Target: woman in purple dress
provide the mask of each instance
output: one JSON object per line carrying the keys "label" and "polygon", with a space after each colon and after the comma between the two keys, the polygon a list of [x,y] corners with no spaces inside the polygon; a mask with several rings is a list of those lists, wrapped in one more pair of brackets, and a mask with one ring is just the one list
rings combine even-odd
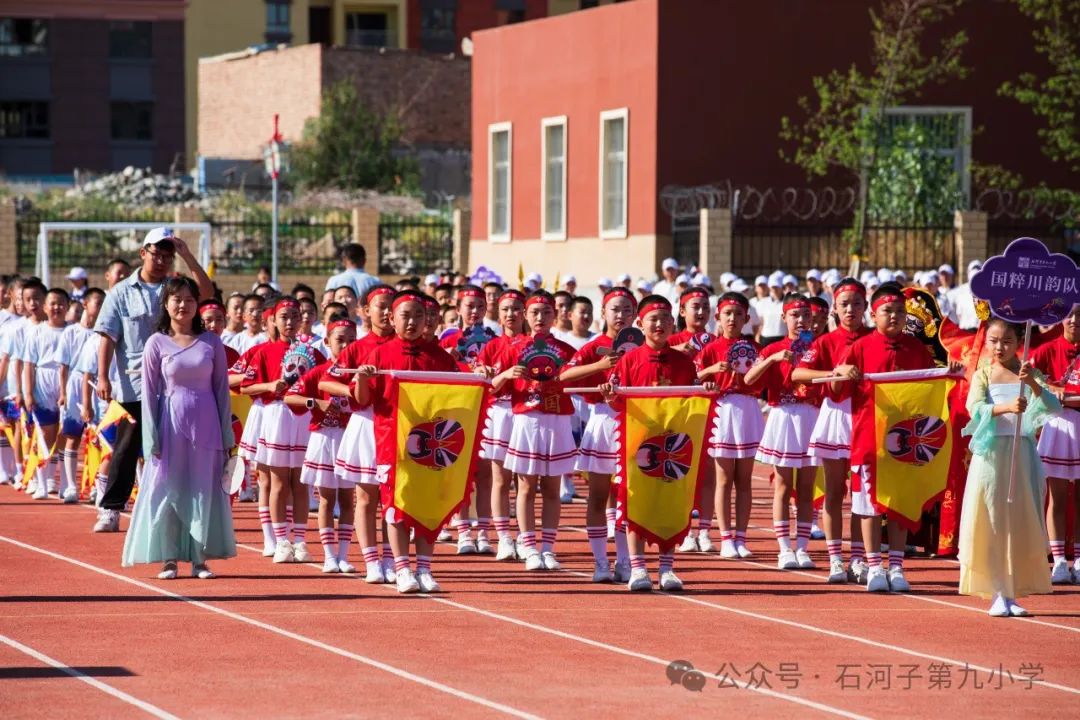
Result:
{"label": "woman in purple dress", "polygon": [[175,579],[179,560],[192,562],[192,576],[205,579],[214,577],[205,561],[236,556],[235,538],[228,495],[222,485],[223,469],[234,441],[224,346],[216,335],[205,330],[197,311],[197,285],[186,276],[168,280],[164,288],[158,330],[145,344],[143,363],[144,394],[142,416],[144,470],[123,552],[123,565],[164,562],[159,579]]}

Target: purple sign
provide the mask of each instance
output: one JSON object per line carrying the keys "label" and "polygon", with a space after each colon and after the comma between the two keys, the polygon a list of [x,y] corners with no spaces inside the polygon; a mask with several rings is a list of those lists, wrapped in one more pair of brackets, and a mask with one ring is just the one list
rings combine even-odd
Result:
{"label": "purple sign", "polygon": [[1042,325],[1051,325],[1061,322],[1075,304],[1080,303],[1080,271],[1072,260],[1063,254],[1051,254],[1043,243],[1036,239],[1025,237],[1010,242],[1003,255],[991,257],[970,281],[972,295],[988,302],[995,316],[1011,322],[1032,322]]}

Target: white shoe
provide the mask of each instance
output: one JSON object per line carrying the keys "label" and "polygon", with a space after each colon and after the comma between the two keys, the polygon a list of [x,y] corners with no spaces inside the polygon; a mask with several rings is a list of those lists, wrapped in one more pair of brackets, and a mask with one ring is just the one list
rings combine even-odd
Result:
{"label": "white shoe", "polygon": [[811,529],[810,538],[818,540],[825,538],[825,533],[816,523],[812,523]]}
{"label": "white shoe", "polygon": [[541,555],[534,547],[533,549],[526,551],[526,556],[524,562],[525,571],[535,571],[543,569],[544,565]]}
{"label": "white shoe", "polygon": [[688,533],[678,548],[678,552],[697,552],[699,548],[698,547],[697,538],[692,533]]}
{"label": "white shoe", "polygon": [[799,565],[795,552],[788,550],[782,550],[778,553],[777,566],[778,568],[784,570],[789,570],[798,569]]}
{"label": "white shoe", "polygon": [[1054,562],[1051,573],[1051,584],[1070,584],[1073,580],[1072,574],[1070,568],[1066,559],[1063,558]]}
{"label": "white shoe", "polygon": [[162,571],[158,573],[157,578],[163,580],[171,580],[177,578],[177,565],[175,561],[169,561],[164,563]]}
{"label": "white shoe", "polygon": [[883,568],[879,567],[867,570],[867,591],[872,592],[888,592],[890,588],[887,574]]}
{"label": "white shoe", "polygon": [[869,567],[865,561],[857,559],[850,562],[848,568],[848,576],[849,582],[861,585],[867,584],[867,576],[869,571]]}
{"label": "white shoe", "polygon": [[294,561],[300,563],[306,563],[311,561],[312,557],[307,547],[306,542],[303,541],[292,544]]}
{"label": "white shoe", "polygon": [[440,532],[437,538],[437,542],[452,542],[453,537],[450,531],[446,526]]}
{"label": "white shoe", "polygon": [[96,485],[90,488],[88,495],[88,504],[96,506],[97,502],[97,490]]}
{"label": "white shoe", "polygon": [[329,557],[324,560],[324,564],[321,571],[326,574],[336,574],[340,572],[339,564],[336,557]]}
{"label": "white shoe", "polygon": [[1073,574],[1073,580],[1074,584],[1080,584],[1080,556],[1074,560],[1072,568]]}
{"label": "white shoe", "polygon": [[513,539],[504,537],[499,539],[496,557],[496,561],[508,561],[517,559],[517,550]]}
{"label": "white shoe", "polygon": [[661,590],[670,592],[675,591],[675,592],[683,590],[683,583],[672,570],[671,570],[661,573],[659,583]]}
{"label": "white shoe", "polygon": [[555,552],[543,552],[541,555],[542,562],[545,569],[551,571],[559,570],[561,566],[556,557]]}
{"label": "white shoe", "polygon": [[911,588],[904,575],[903,567],[891,567],[888,572],[888,577],[890,588],[892,592],[910,592]]}
{"label": "white shoe", "polygon": [[646,569],[632,569],[628,583],[628,590],[636,592],[646,592],[653,590],[653,584]]}
{"label": "white shoe", "polygon": [[621,563],[616,562],[613,569],[613,580],[618,583],[625,583],[629,582],[631,575],[631,565],[625,561]]}
{"label": "white shoe", "polygon": [[740,556],[733,540],[722,540],[720,547],[720,556],[723,558],[732,559]]}
{"label": "white shoe", "polygon": [[55,479],[51,478],[47,480],[47,494],[57,494],[59,485]]}
{"label": "white shoe", "polygon": [[402,594],[415,593],[420,590],[420,585],[410,569],[406,568],[396,572],[396,576],[395,583],[397,591]]}
{"label": "white shoe", "polygon": [[1031,615],[1027,610],[1017,604],[1014,599],[1005,598],[1009,615],[1013,617],[1027,617]]}
{"label": "white shoe", "polygon": [[381,562],[375,561],[366,563],[366,575],[364,581],[370,584],[383,584],[387,582],[383,572]]}
{"label": "white shoe", "polygon": [[597,583],[605,583],[613,581],[613,577],[610,565],[605,561],[595,563],[594,573],[592,577],[592,582]]}
{"label": "white shoe", "polygon": [[31,476],[30,480],[28,481],[23,489],[27,494],[32,495],[36,492],[37,486],[37,481],[36,474]]}
{"label": "white shoe", "polygon": [[264,542],[264,547],[262,553],[262,557],[271,557],[275,554],[276,548],[276,544],[269,544]]}
{"label": "white shoe", "polygon": [[434,593],[441,592],[442,588],[428,569],[423,571],[418,571],[415,575],[415,579],[419,586],[421,592],[428,593]]}
{"label": "white shoe", "polygon": [[8,485],[13,483],[11,476],[0,476],[0,486]]}
{"label": "white shoe", "polygon": [[45,499],[48,497],[48,494],[46,486],[39,482],[36,487],[33,493],[32,498],[36,500]]}
{"label": "white shoe", "polygon": [[708,534],[699,534],[697,537],[698,550],[703,553],[713,552],[714,546],[713,542]]}
{"label": "white shoe", "polygon": [[381,558],[380,563],[382,574],[385,579],[384,583],[396,583],[396,570],[394,562],[392,558]]}
{"label": "white shoe", "polygon": [[489,555],[493,554],[493,550],[490,542],[487,536],[482,534],[476,539],[476,554]]}
{"label": "white shoe", "polygon": [[69,488],[64,494],[62,499],[65,504],[74,504],[78,503],[79,499],[78,491],[73,488]]}
{"label": "white shoe", "polygon": [[216,576],[205,563],[200,565],[192,564],[191,576],[194,578],[206,580],[207,579],[214,579]]}
{"label": "white shoe", "polygon": [[293,546],[285,539],[279,539],[276,544],[275,551],[273,558],[273,563],[287,563],[294,562]]}
{"label": "white shoe", "polygon": [[560,503],[565,504],[572,503],[575,493],[572,479],[569,476],[563,475],[560,481]]}
{"label": "white shoe", "polygon": [[457,541],[457,555],[467,555],[476,554],[477,550],[476,546],[470,537],[464,536]]}
{"label": "white shoe", "polygon": [[795,552],[797,562],[800,569],[812,569],[816,568],[816,565],[806,550],[798,549]]}
{"label": "white shoe", "polygon": [[748,558],[753,557],[753,554],[747,546],[743,542],[742,544],[736,543],[736,549],[740,558]]}
{"label": "white shoe", "polygon": [[829,571],[827,582],[831,584],[846,584],[848,581],[848,575],[841,558],[835,558],[830,560]]}
{"label": "white shoe", "polygon": [[337,559],[338,568],[340,573],[345,574],[353,574],[356,570],[355,566],[350,563],[347,559]]}
{"label": "white shoe", "polygon": [[992,604],[987,613],[992,617],[1008,617],[1010,613],[1007,600],[1000,594],[996,594]]}
{"label": "white shoe", "polygon": [[119,529],[119,511],[113,510],[105,510],[103,509],[99,511],[98,519],[93,528],[93,532],[97,533],[112,532],[117,532]]}

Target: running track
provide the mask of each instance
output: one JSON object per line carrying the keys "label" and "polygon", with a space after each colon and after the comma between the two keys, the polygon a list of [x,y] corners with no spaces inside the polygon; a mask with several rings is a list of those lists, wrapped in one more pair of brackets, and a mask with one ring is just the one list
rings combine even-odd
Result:
{"label": "running track", "polygon": [[[236,505],[239,558],[213,563],[218,580],[157,581],[157,566],[119,567],[123,534],[93,535],[91,509],[32,499],[5,486],[0,492],[0,704],[7,717],[157,717],[162,718],[399,716],[448,717],[714,716],[735,710],[747,717],[1010,717],[1045,716],[1080,705],[1080,586],[1026,600],[1033,619],[994,619],[984,615],[984,601],[956,596],[958,566],[947,560],[907,560],[912,595],[871,595],[853,586],[828,586],[823,571],[787,572],[775,570],[768,486],[763,474],[756,478],[750,545],[757,557],[746,561],[678,554],[676,568],[688,588],[683,594],[632,595],[622,586],[593,585],[581,500],[565,507],[557,548],[564,571],[526,574],[519,564],[454,556],[452,545],[439,545],[433,569],[446,592],[434,597],[401,597],[388,586],[369,586],[356,578],[321,575],[318,565],[273,565],[257,553],[261,542],[254,505]],[[668,681],[668,663],[685,659],[703,674],[698,692]],[[812,555],[824,566],[824,541],[811,541]]]}

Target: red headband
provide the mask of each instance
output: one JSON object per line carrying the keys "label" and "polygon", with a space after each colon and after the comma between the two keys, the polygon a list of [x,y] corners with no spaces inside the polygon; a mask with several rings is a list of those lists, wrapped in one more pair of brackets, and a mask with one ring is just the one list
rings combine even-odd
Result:
{"label": "red headband", "polygon": [[853,291],[857,292],[865,296],[866,292],[865,286],[857,280],[853,279],[849,279],[841,282],[835,289],[833,293],[834,299],[844,292]]}
{"label": "red headband", "polygon": [[486,300],[486,295],[482,290],[470,289],[465,289],[457,291],[457,300],[460,301],[465,298],[472,297],[480,298]]}
{"label": "red headband", "polygon": [[327,327],[327,337],[337,328],[353,328],[355,331],[355,325],[353,322],[346,320],[338,320],[330,323]]}
{"label": "red headband", "polygon": [[394,310],[401,304],[407,302],[416,302],[423,305],[423,300],[422,296],[416,293],[402,293],[395,297],[392,303],[391,309]]}
{"label": "red headband", "polygon": [[520,302],[524,302],[524,295],[519,291],[513,289],[504,291],[499,297],[498,302],[500,305],[504,299],[511,298]]}
{"label": "red headband", "polygon": [[794,299],[784,304],[782,309],[785,314],[792,310],[801,310],[810,309],[810,305],[808,301],[799,297],[798,299]]}
{"label": "red headband", "polygon": [[722,309],[728,306],[737,306],[745,311],[746,309],[743,304],[738,301],[730,298],[725,300],[721,300],[716,311],[718,315]]}
{"label": "red headband", "polygon": [[277,301],[273,308],[273,314],[277,314],[280,309],[290,307],[299,309],[299,303],[294,298],[286,297]]}
{"label": "red headband", "polygon": [[211,301],[203,304],[199,309],[200,314],[207,310],[217,309],[224,313],[225,311],[224,307],[219,303],[215,301]]}
{"label": "red headband", "polygon": [[263,310],[261,314],[264,321],[272,318],[274,314],[275,307],[270,307]]}
{"label": "red headband", "polygon": [[905,302],[903,295],[893,294],[886,294],[878,297],[872,304],[872,311],[876,311],[880,306],[894,302]]}
{"label": "red headband", "polygon": [[619,297],[625,297],[631,301],[632,305],[636,305],[636,300],[631,292],[627,289],[623,287],[618,287],[611,290],[604,294],[602,301],[602,307],[606,306],[609,300]]}
{"label": "red headband", "polygon": [[693,288],[683,293],[680,297],[679,301],[680,307],[686,304],[690,300],[696,297],[701,297],[707,299],[709,298],[709,294],[706,290],[699,288]]}
{"label": "red headband", "polygon": [[531,295],[526,299],[525,304],[526,309],[535,304],[543,304],[548,306],[554,308],[554,302],[552,296],[542,295]]}
{"label": "red headband", "polygon": [[670,313],[671,307],[670,301],[662,300],[654,300],[641,306],[638,310],[637,316],[639,320],[642,320],[649,312],[660,309],[667,309]]}
{"label": "red headband", "polygon": [[425,308],[432,308],[437,310],[439,307],[439,303],[435,299],[428,296],[422,296],[421,301]]}
{"label": "red headband", "polygon": [[366,296],[368,305],[376,296],[384,294],[393,294],[396,292],[392,287],[386,286],[376,286],[369,291]]}

